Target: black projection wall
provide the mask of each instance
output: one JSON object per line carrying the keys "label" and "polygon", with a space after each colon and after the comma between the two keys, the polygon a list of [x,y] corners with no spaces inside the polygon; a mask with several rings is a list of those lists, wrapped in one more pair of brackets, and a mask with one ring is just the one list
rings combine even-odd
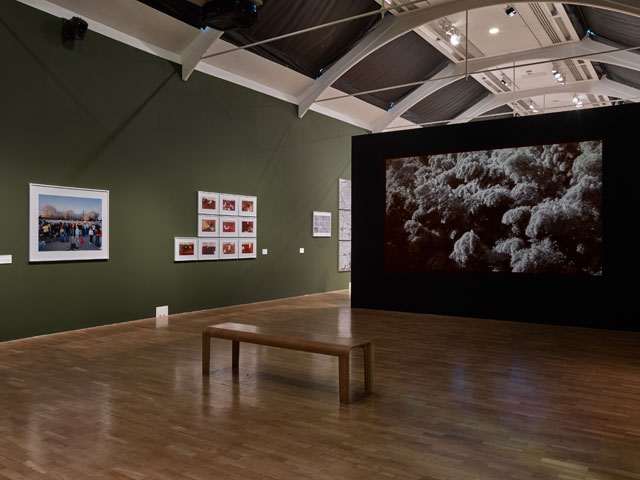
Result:
{"label": "black projection wall", "polygon": [[639,104],[354,137],[352,152],[353,203],[352,306],[357,307],[619,329],[640,330],[640,311],[637,300],[640,245],[638,199],[640,174],[638,140],[635,126],[640,114]]}

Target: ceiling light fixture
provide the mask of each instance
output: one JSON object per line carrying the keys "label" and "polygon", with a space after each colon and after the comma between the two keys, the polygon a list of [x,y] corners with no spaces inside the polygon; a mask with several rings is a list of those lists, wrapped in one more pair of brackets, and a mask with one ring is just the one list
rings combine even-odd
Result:
{"label": "ceiling light fixture", "polygon": [[500,32],[499,28],[495,27],[494,27],[489,30],[490,35],[491,34],[494,35],[499,33]]}
{"label": "ceiling light fixture", "polygon": [[563,76],[558,70],[554,69],[551,72],[554,77],[559,83],[564,84],[565,84],[565,80]]}
{"label": "ceiling light fixture", "polygon": [[451,36],[450,40],[452,45],[456,46],[459,45],[460,41],[460,37],[458,34],[454,33]]}
{"label": "ceiling light fixture", "polygon": [[516,9],[512,6],[508,6],[505,10],[505,14],[506,12],[507,16],[512,17],[516,15],[517,13]]}
{"label": "ceiling light fixture", "polygon": [[574,94],[572,101],[577,108],[579,108],[583,106],[582,100],[581,100],[577,94]]}

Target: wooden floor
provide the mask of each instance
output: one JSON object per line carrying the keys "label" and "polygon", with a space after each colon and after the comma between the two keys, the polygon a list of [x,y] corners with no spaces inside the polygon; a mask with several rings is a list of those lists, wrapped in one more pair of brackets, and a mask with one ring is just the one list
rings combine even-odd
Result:
{"label": "wooden floor", "polygon": [[[150,320],[0,344],[0,479],[399,479],[493,479],[640,479],[640,334],[350,309],[347,293],[339,292],[170,317],[166,328]],[[210,378],[201,375],[201,332],[204,325],[226,321],[262,325],[278,325],[334,335],[369,337],[376,343],[376,393],[364,396],[361,356],[351,359],[351,406],[338,404],[337,358],[253,345],[241,345],[239,375],[231,371],[231,342],[213,339]]]}

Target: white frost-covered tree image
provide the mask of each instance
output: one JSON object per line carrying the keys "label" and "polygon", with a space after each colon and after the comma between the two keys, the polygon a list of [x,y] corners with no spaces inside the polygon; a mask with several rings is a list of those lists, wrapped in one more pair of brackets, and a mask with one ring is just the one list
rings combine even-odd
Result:
{"label": "white frost-covered tree image", "polygon": [[483,273],[489,272],[602,276],[602,141],[585,141],[580,142],[386,159],[385,263],[387,271],[401,273],[460,272]]}

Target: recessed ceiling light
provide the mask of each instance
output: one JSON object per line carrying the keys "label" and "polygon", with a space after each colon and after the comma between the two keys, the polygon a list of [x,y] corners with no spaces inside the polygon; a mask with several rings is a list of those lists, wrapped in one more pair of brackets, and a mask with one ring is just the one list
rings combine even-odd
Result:
{"label": "recessed ceiling light", "polygon": [[500,30],[499,29],[499,28],[494,27],[489,30],[489,33],[493,35],[498,34]]}
{"label": "recessed ceiling light", "polygon": [[454,34],[451,35],[451,39],[450,40],[452,45],[457,46],[460,42],[460,37],[459,35],[454,33]]}

